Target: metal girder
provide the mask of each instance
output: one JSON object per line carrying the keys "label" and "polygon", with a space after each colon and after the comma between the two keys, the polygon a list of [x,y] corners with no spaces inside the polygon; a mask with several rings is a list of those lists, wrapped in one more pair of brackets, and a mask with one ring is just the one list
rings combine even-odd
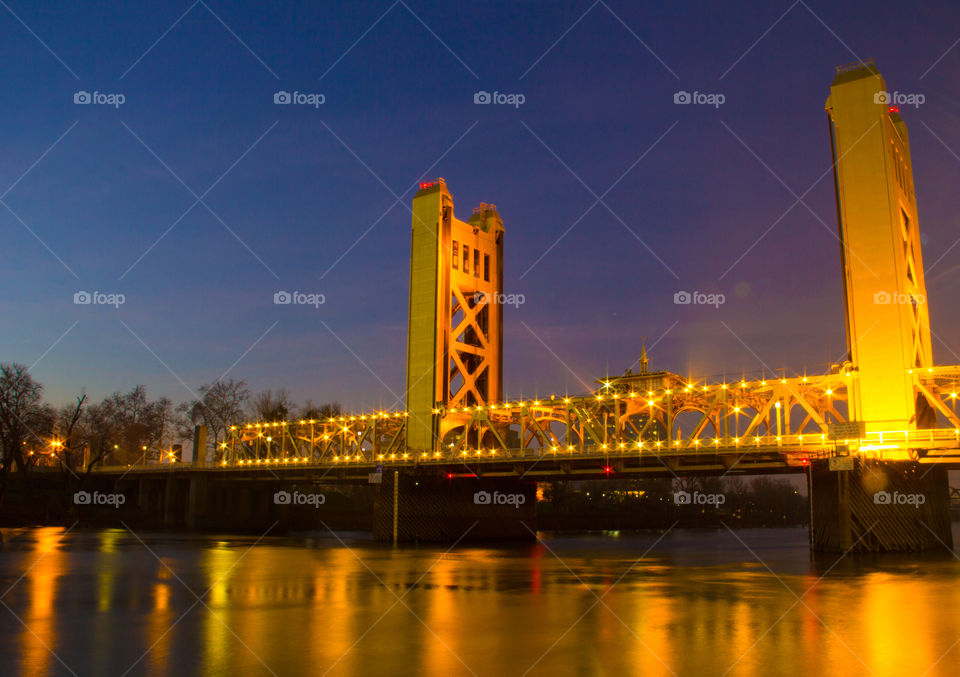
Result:
{"label": "metal girder", "polygon": [[[693,454],[696,458],[719,457],[770,459],[772,454],[789,464],[836,453],[839,444],[854,452],[882,458],[886,449],[941,451],[960,448],[960,419],[954,409],[960,390],[960,367],[943,367],[914,374],[916,389],[952,427],[927,430],[895,430],[867,434],[858,440],[830,440],[829,424],[847,421],[847,389],[857,372],[843,369],[826,375],[706,384],[663,371],[604,379],[595,393],[579,396],[437,408],[442,442],[434,452],[409,450],[406,443],[406,412],[379,412],[314,421],[241,424],[231,427],[222,465],[401,463],[498,463],[508,460],[555,457],[571,459],[650,457],[679,459]],[[693,413],[696,420],[692,431],[681,439],[674,435],[681,419]]]}

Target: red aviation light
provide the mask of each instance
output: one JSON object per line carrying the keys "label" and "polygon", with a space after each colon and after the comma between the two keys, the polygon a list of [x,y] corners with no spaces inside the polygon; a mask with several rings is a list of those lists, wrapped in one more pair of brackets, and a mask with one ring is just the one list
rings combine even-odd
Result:
{"label": "red aviation light", "polygon": [[419,182],[419,186],[420,190],[424,190],[440,185],[444,183],[444,180],[441,176],[436,179],[432,181]]}
{"label": "red aviation light", "polygon": [[900,111],[899,106],[895,105],[892,105],[888,107],[888,113],[899,113]]}

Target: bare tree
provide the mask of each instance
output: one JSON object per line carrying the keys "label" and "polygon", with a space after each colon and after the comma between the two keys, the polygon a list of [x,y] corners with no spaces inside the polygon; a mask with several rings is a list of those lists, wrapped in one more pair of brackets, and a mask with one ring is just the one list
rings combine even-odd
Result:
{"label": "bare tree", "polygon": [[78,462],[78,456],[87,441],[84,427],[81,422],[84,414],[84,406],[87,399],[86,393],[82,393],[76,400],[76,405],[66,405],[56,412],[55,431],[59,438],[59,447],[56,451],[63,468],[73,471],[76,467]]}
{"label": "bare tree", "polygon": [[54,439],[54,427],[56,419],[56,410],[48,404],[41,402],[35,407],[29,409],[24,419],[29,431],[26,439],[21,446],[25,453],[24,459],[26,469],[29,470],[42,464],[47,465],[55,465],[60,443]]}
{"label": "bare tree", "polygon": [[307,420],[325,420],[332,417],[341,415],[341,405],[336,401],[320,405],[314,404],[311,399],[307,399],[300,411],[299,418]]}
{"label": "bare tree", "polygon": [[0,473],[5,477],[14,464],[18,470],[25,472],[28,467],[24,449],[28,442],[41,442],[43,435],[47,433],[50,425],[50,412],[48,407],[44,407],[41,401],[43,386],[32,378],[26,366],[15,363],[2,363],[0,367],[0,452],[2,456],[0,463]]}
{"label": "bare tree", "polygon": [[98,404],[88,407],[85,421],[93,453],[87,471],[94,465],[108,460],[113,463],[130,464],[141,462],[148,453],[153,453],[175,434],[172,402],[165,398],[150,402],[144,385],[137,385],[127,393],[115,392]]}
{"label": "bare tree", "polygon": [[177,412],[181,415],[180,434],[183,439],[191,439],[193,426],[200,425],[206,426],[208,431],[208,447],[218,452],[220,443],[226,440],[229,425],[242,422],[244,415],[244,408],[250,397],[246,382],[230,379],[226,381],[218,381],[200,386],[201,399],[183,403],[177,407]]}
{"label": "bare tree", "polygon": [[269,389],[263,391],[254,397],[252,401],[252,412],[254,417],[259,420],[272,422],[288,420],[295,407],[286,390],[281,388],[275,393]]}

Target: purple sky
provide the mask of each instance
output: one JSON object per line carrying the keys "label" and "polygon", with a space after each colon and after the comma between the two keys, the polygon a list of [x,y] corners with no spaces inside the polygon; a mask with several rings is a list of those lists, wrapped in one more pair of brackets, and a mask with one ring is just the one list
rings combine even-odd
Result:
{"label": "purple sky", "polygon": [[[359,2],[338,9],[297,2],[236,7],[226,3],[10,3],[0,11],[0,71],[8,93],[0,110],[0,231],[2,235],[0,360],[28,363],[54,403],[69,401],[84,386],[94,399],[138,383],[178,401],[225,373],[258,389],[286,387],[296,400],[339,400],[349,409],[391,406],[403,394],[411,190],[419,180],[445,176],[462,219],[481,201],[496,202],[505,225],[505,292],[525,295],[524,305],[505,308],[505,383],[510,397],[584,391],[584,382],[631,366],[646,335],[652,367],[719,379],[771,369],[822,371],[845,355],[839,252],[824,101],[837,65],[873,56],[891,91],[924,95],[922,106],[900,108],[910,130],[937,363],[960,364],[960,319],[954,311],[960,284],[960,232],[955,197],[960,180],[960,4],[845,3],[629,3],[612,1],[522,5]],[[724,294],[722,307],[676,306],[673,295],[682,290]],[[321,307],[273,304],[279,290],[324,294]],[[73,304],[80,290],[125,295],[122,307]],[[473,104],[480,90],[524,95],[522,106]],[[322,105],[273,103],[277,91],[325,95]],[[680,90],[725,97],[720,106],[673,103]],[[124,95],[122,105],[73,103],[80,92]]]}

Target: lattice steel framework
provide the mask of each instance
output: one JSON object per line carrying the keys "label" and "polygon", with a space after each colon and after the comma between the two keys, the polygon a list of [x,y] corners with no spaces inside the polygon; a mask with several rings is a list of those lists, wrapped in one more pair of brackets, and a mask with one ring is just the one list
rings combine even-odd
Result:
{"label": "lattice steel framework", "polygon": [[453,200],[443,179],[423,183],[413,200],[406,396],[409,419],[408,446],[422,451],[435,450],[439,424],[435,409],[439,406],[457,407],[495,402],[502,398],[502,272],[503,224],[494,205],[481,204],[466,223],[455,217]]}
{"label": "lattice steel framework", "polygon": [[907,449],[914,458],[960,448],[960,420],[955,409],[960,390],[960,366],[911,370],[909,375],[950,427],[920,430],[896,429],[869,431],[844,438],[836,433],[847,420],[847,392],[859,375],[846,365],[830,374],[708,384],[689,380],[669,372],[629,374],[600,381],[597,391],[589,395],[437,408],[444,442],[436,451],[413,450],[406,445],[407,412],[374,412],[325,420],[243,424],[232,427],[221,465],[235,467],[277,464],[339,465],[488,463],[548,456],[610,459],[641,456],[780,455],[790,464],[802,465],[812,458],[857,453],[884,460]]}
{"label": "lattice steel framework", "polygon": [[644,356],[641,372],[598,381],[599,389],[590,395],[504,402],[502,398],[502,222],[494,207],[481,204],[467,223],[454,218],[453,201],[442,179],[424,184],[414,198],[407,373],[407,412],[371,413],[320,420],[236,425],[224,445],[223,465],[322,464],[502,464],[503,460],[564,456],[571,459],[644,457],[775,455],[788,464],[804,464],[812,457],[857,454],[885,460],[926,459],[960,448],[960,421],[955,410],[960,387],[960,366],[933,367],[912,170],[906,126],[897,110],[884,104],[885,83],[871,61],[839,69],[827,103],[834,160],[850,359],[827,374],[707,384],[666,372],[648,373]]}

